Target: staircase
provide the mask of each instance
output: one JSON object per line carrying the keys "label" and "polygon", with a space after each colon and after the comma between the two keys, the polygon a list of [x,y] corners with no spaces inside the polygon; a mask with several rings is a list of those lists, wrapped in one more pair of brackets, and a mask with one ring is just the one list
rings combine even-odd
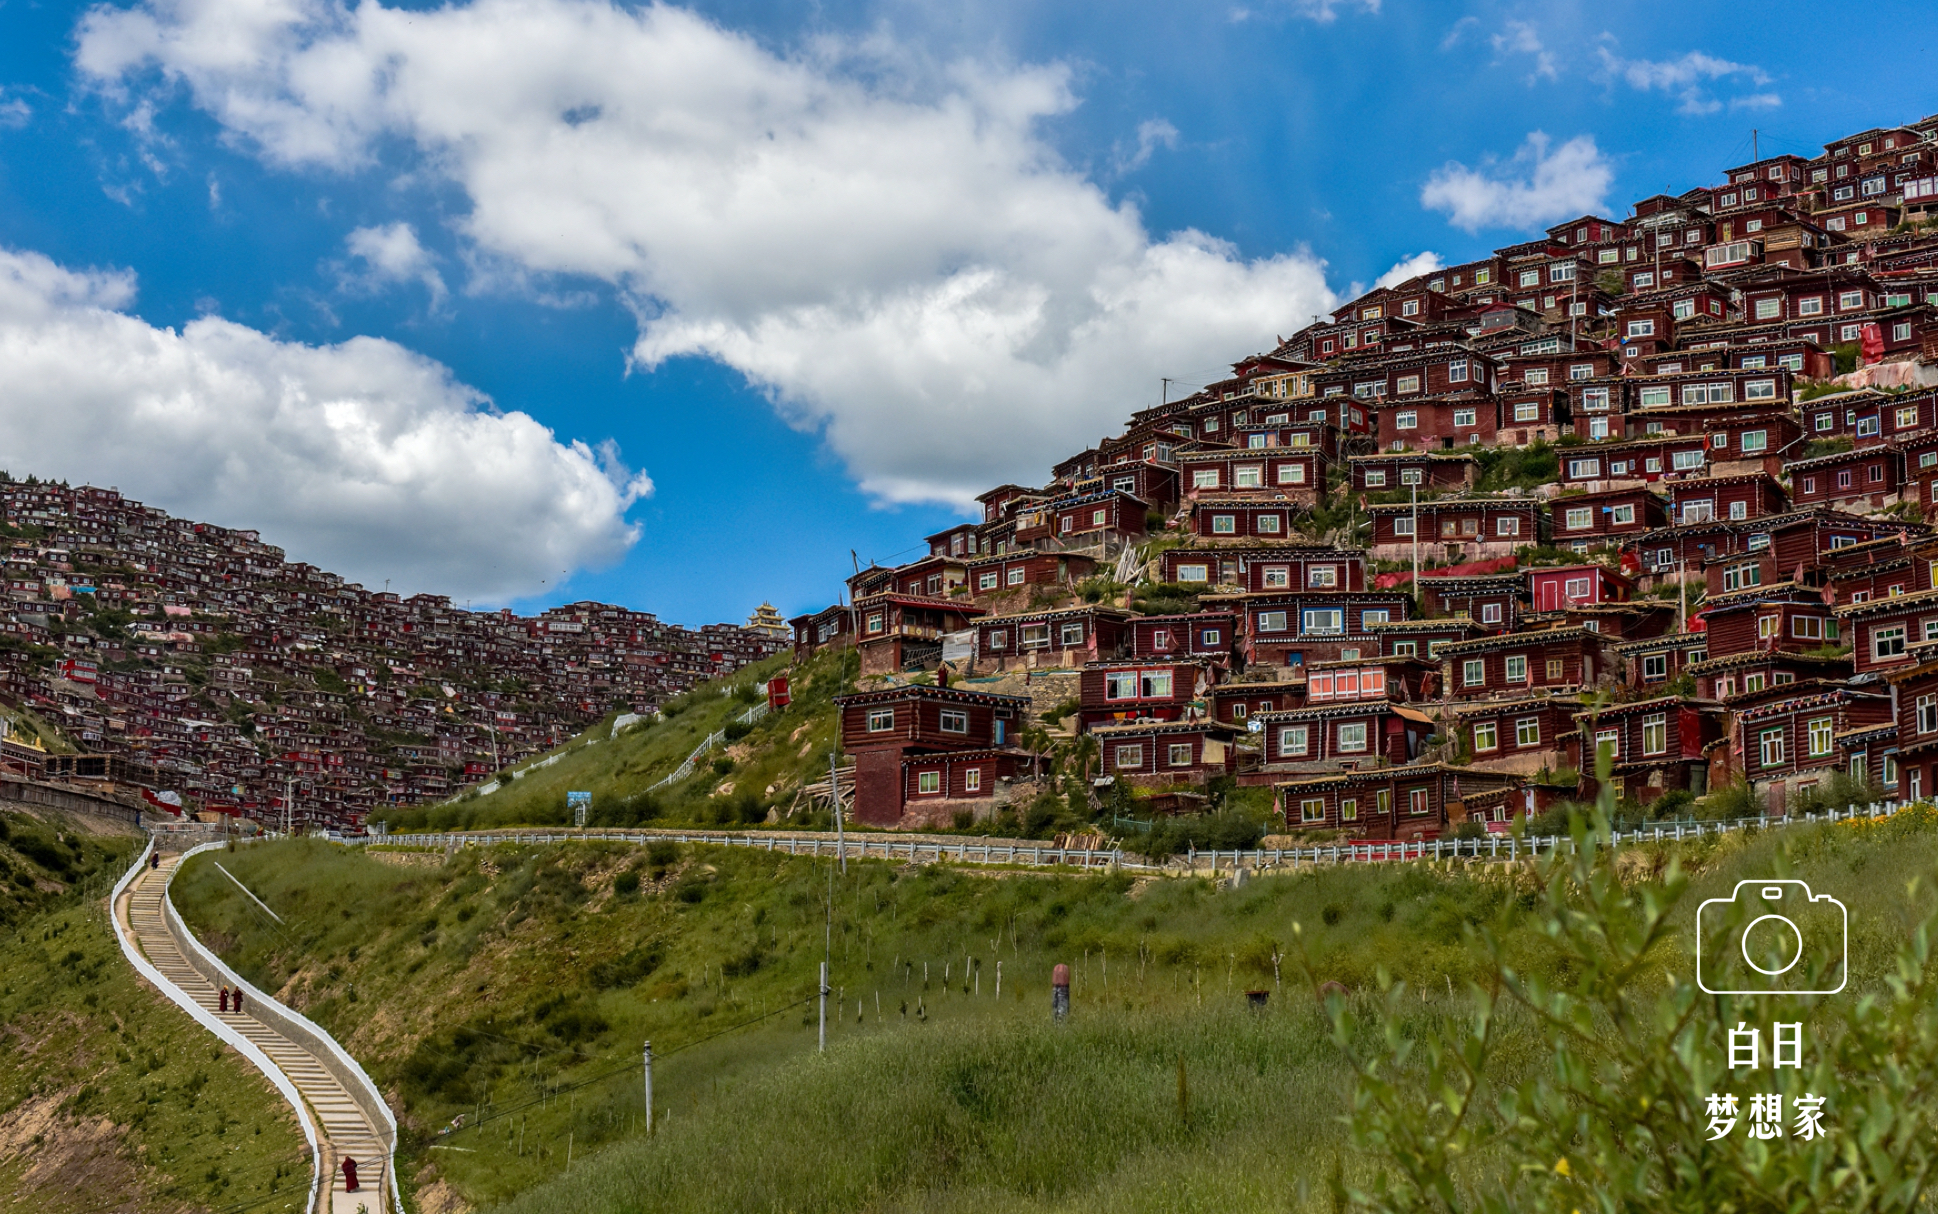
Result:
{"label": "staircase", "polygon": [[[221,1011],[217,984],[192,962],[169,927],[165,902],[168,879],[184,857],[166,856],[159,869],[144,868],[114,903],[114,923],[125,949],[131,944],[173,990],[162,992],[178,1003],[191,1002],[215,1021],[254,1047],[261,1057],[251,1059],[260,1069],[266,1060],[300,1095],[299,1118],[315,1125],[318,1171],[328,1183],[319,1187],[310,1214],[396,1214],[390,1165],[392,1129],[375,1123],[331,1067],[312,1047],[257,1017],[258,1006],[245,1002],[245,1012]],[[357,1161],[359,1192],[347,1193],[340,1161],[347,1156]],[[272,1018],[282,1009],[277,1005],[267,1010]]]}

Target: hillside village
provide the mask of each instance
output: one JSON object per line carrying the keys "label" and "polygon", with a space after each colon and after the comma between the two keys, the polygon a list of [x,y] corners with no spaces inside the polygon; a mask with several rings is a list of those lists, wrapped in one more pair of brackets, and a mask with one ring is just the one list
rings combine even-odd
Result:
{"label": "hillside village", "polygon": [[612,605],[579,601],[531,616],[460,609],[442,595],[377,592],[286,556],[255,533],[178,519],[107,489],[15,480],[0,473],[8,599],[0,630],[0,703],[13,711],[0,744],[0,765],[16,774],[110,786],[160,807],[306,827],[355,829],[373,809],[435,800],[558,742],[615,708],[648,713],[661,699],[784,650],[787,630],[778,613],[765,604],[747,625],[714,624],[691,630]]}
{"label": "hillside village", "polygon": [[841,703],[843,748],[854,756],[857,819],[884,826],[939,826],[985,818],[1029,788],[1043,761],[1039,721],[1091,752],[1098,786],[1127,785],[1154,808],[1193,809],[1213,787],[1268,786],[1286,827],[1384,839],[1507,827],[1512,817],[1595,792],[1596,749],[1610,751],[1617,794],[1642,813],[1734,787],[1779,813],[1835,774],[1857,790],[1916,799],[1938,784],[1938,414],[1938,116],[1837,139],[1815,159],[1784,154],[1725,169],[1721,184],[1637,200],[1623,219],[1588,214],[1487,256],[1372,291],[1233,366],[1230,378],[1131,416],[1121,433],[1055,463],[1044,485],[1000,485],[981,495],[982,519],[929,536],[922,559],[858,572],[838,604],[791,620],[797,654],[853,645],[862,681]]}

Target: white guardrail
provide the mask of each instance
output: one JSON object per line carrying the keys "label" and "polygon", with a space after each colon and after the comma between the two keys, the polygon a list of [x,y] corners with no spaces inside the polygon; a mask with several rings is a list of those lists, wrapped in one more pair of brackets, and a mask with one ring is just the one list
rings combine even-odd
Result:
{"label": "white guardrail", "polygon": [[[312,1181],[304,1211],[315,1210],[319,1186],[323,1183],[320,1135],[303,1097],[286,1074],[242,1034],[194,1001],[192,997],[159,972],[142,954],[133,939],[131,905],[129,930],[125,935],[116,924],[114,933],[129,964],[164,996],[188,1013],[195,1021],[226,1044],[237,1050],[270,1081],[294,1110],[312,1154]],[[123,895],[147,865],[155,844],[152,837],[133,865],[119,880],[113,890],[109,902],[111,918]],[[162,900],[164,915],[173,914],[164,889]]]}
{"label": "white guardrail", "polygon": [[[591,829],[403,833],[343,840],[352,843],[378,843],[443,849],[509,843],[528,845],[590,841],[618,841],[642,845],[656,841],[741,847],[799,855],[846,855],[925,862],[1108,868],[1155,872],[1176,870],[1180,860],[1153,862],[1118,848],[1094,850],[948,840],[901,840],[873,833],[850,833],[843,839],[750,832]],[[1208,862],[1213,870],[1293,865],[1466,859],[1515,861],[1574,847],[1570,835],[1522,837],[1494,833],[1480,838],[1351,842],[1299,848],[1195,851],[1178,858],[1192,870]],[[1748,829],[1889,817],[1901,807],[1894,800],[1821,813],[1656,825],[1612,833],[1608,840],[1615,846],[1688,840]]]}
{"label": "white guardrail", "polygon": [[[281,1031],[275,1020],[286,1020],[311,1039],[296,1044],[325,1050],[330,1057],[321,1060],[366,1113],[375,1117],[387,1137],[385,1167],[395,1211],[404,1209],[395,1169],[397,1130],[395,1118],[375,1084],[355,1059],[323,1028],[242,978],[197,939],[178,915],[165,887],[161,905],[178,941],[198,959],[224,976],[230,985],[243,988],[254,1005],[256,1018]],[[224,842],[211,842],[189,850],[169,876],[168,887],[187,860],[196,855],[226,847]]]}
{"label": "white guardrail", "polygon": [[[649,792],[683,780],[692,774],[699,759],[716,747],[725,743],[725,731],[711,732],[694,751],[671,773],[647,788]],[[769,703],[761,702],[736,718],[736,722],[752,725],[768,714]]]}

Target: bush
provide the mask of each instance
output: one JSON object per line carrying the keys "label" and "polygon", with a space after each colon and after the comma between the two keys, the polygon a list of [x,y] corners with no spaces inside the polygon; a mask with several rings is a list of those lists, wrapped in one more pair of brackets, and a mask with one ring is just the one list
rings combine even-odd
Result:
{"label": "bush", "polygon": [[726,756],[722,756],[714,759],[711,764],[711,769],[715,775],[725,776],[733,771],[735,764],[733,758]]}
{"label": "bush", "polygon": [[723,728],[722,732],[725,739],[730,742],[739,740],[753,732],[755,724],[735,719],[726,724]]}

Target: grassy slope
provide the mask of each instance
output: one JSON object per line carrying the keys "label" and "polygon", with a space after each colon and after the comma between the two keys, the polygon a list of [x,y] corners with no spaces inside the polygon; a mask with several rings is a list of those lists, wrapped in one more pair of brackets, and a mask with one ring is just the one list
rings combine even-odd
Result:
{"label": "grassy slope", "polygon": [[[829,864],[712,849],[682,854],[656,884],[649,854],[609,845],[473,851],[408,869],[319,843],[245,848],[230,865],[294,925],[284,940],[206,865],[178,880],[178,904],[228,957],[336,1030],[399,1100],[419,1138],[403,1174],[441,1175],[479,1205],[545,1185],[519,1209],[916,1208],[1189,1208],[1278,1208],[1294,1175],[1317,1182],[1330,1165],[1349,1085],[1287,961],[1282,992],[1262,1021],[1235,1012],[1247,987],[1273,988],[1272,948],[1289,946],[1298,920],[1316,977],[1370,990],[1381,966],[1422,990],[1421,1015],[1444,1015],[1474,963],[1461,939],[1467,923],[1496,922],[1524,972],[1541,972],[1548,947],[1522,923],[1523,894],[1501,875],[1409,867],[1305,872],[1218,891],[1202,880],[1132,884],[1116,876],[986,875],[855,862],[833,888],[833,980],[845,1000],[831,1030],[831,1057],[814,1059],[811,1006],[707,1042],[708,1035],[809,994],[826,929]],[[1938,859],[1938,829],[1910,823],[1884,831],[1818,827],[1688,848],[1703,871],[1683,909],[1771,870],[1780,844],[1805,878],[1851,905],[1853,989],[1872,983],[1931,893],[1905,893]],[[672,1119],[661,1143],[640,1144],[637,1053],[642,1039],[655,1041],[659,1108]],[[1059,1034],[1045,1025],[1050,964],[1073,964],[1080,1024]],[[461,1112],[491,1118],[427,1150],[421,1135]],[[1197,1114],[1180,1122],[1175,1087],[1182,1053]],[[640,894],[614,893],[614,879],[630,872],[646,878]],[[1643,874],[1663,853],[1641,850],[1626,859]],[[993,961],[1004,961],[1003,999],[995,998]],[[964,991],[963,958],[982,963]]]}
{"label": "grassy slope", "polygon": [[0,1162],[0,1199],[31,1200],[34,1210],[68,1211],[225,1209],[270,1198],[255,1210],[299,1209],[308,1184],[309,1156],[293,1117],[266,1081],[140,982],[122,957],[107,920],[105,895],[137,849],[132,836],[90,836],[64,831],[59,820],[7,814],[8,842],[0,845],[0,868],[8,874],[0,891]]}
{"label": "grassy slope", "polygon": [[[671,702],[667,719],[611,737],[609,720],[559,748],[563,758],[543,768],[520,765],[528,773],[489,795],[468,795],[444,805],[392,811],[385,815],[395,829],[470,829],[569,822],[564,793],[572,789],[593,793],[592,824],[628,826],[651,822],[712,823],[762,818],[772,805],[785,813],[802,782],[824,779],[835,726],[830,698],[838,692],[844,654],[824,656],[789,671],[785,654],[747,668],[726,681],[705,684]],[[753,687],[786,669],[791,677],[794,702],[786,711],[768,716],[727,752],[737,761],[735,770],[722,776],[704,766],[683,782],[649,795],[645,790],[673,770],[707,737],[759,702]]]}

